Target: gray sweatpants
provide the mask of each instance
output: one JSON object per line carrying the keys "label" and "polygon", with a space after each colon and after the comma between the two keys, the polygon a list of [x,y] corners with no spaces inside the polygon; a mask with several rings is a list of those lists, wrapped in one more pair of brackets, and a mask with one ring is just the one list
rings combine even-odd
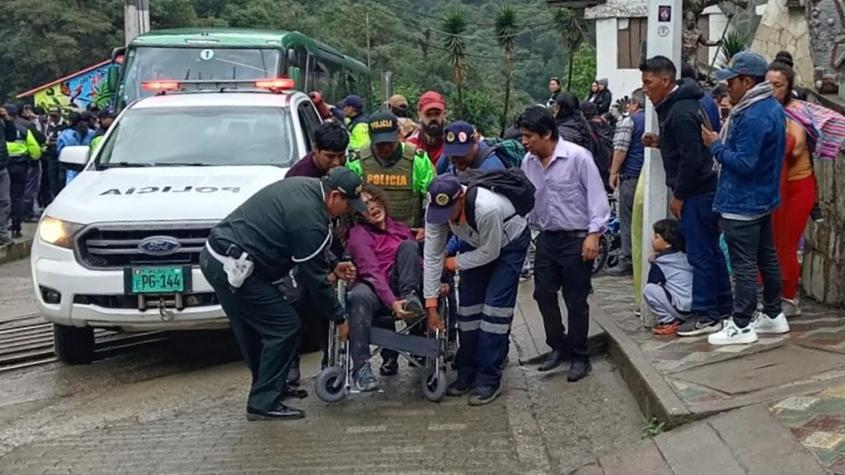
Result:
{"label": "gray sweatpants", "polygon": [[661,285],[650,283],[644,287],[643,297],[646,304],[655,315],[658,324],[663,324],[670,323],[675,320],[685,321],[690,315],[682,313],[674,307],[665,289]]}
{"label": "gray sweatpants", "polygon": [[0,171],[0,242],[5,241],[9,236],[9,223],[11,211],[11,202],[10,193],[11,183],[10,176],[6,168],[2,168]]}

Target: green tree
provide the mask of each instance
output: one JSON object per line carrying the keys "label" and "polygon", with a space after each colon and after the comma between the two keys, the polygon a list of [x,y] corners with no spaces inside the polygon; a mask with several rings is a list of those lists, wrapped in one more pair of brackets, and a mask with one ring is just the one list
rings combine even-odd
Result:
{"label": "green tree", "polygon": [[495,29],[498,42],[502,49],[505,80],[505,93],[503,109],[500,123],[501,129],[503,132],[507,124],[510,101],[513,75],[514,59],[514,45],[517,34],[517,17],[516,10],[509,6],[501,6],[495,20]]}
{"label": "green tree", "polygon": [[155,0],[150,3],[150,17],[151,29],[155,30],[160,29],[186,27],[192,27],[198,25],[198,19],[194,4],[194,0]]}
{"label": "green tree", "polygon": [[568,55],[567,80],[566,90],[571,90],[574,70],[574,59],[576,50],[580,47],[583,37],[581,26],[576,15],[572,10],[565,8],[561,8],[554,12],[553,22]]}
{"label": "green tree", "polygon": [[457,94],[456,109],[460,118],[464,116],[463,91],[463,85],[467,70],[465,44],[462,35],[465,32],[467,24],[466,19],[463,13],[459,11],[454,11],[443,18],[443,29],[447,34],[444,39],[443,43],[448,55],[449,61],[452,71],[452,78]]}

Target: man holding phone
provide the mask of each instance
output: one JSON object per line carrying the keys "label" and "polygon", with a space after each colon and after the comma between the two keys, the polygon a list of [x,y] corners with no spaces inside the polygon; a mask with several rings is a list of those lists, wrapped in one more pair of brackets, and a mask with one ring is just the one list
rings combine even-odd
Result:
{"label": "man holding phone", "polygon": [[711,127],[701,109],[700,100],[705,93],[693,79],[682,79],[676,82],[677,70],[671,59],[661,56],[655,56],[641,64],[643,90],[656,107],[661,132],[659,137],[652,133],[644,134],[643,141],[645,146],[660,149],[666,174],[666,184],[671,190],[670,213],[680,220],[680,228],[686,240],[688,259],[693,269],[693,295],[692,308],[693,316],[678,329],[678,336],[695,336],[720,331],[722,320],[732,313],[731,286],[724,257],[719,246],[719,216],[713,209],[717,178],[712,154],[701,138],[701,127]]}

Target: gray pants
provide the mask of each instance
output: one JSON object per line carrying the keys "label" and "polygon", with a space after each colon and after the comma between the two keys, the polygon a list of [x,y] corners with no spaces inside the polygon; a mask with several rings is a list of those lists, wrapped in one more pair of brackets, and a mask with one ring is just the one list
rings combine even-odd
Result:
{"label": "gray pants", "polygon": [[620,222],[621,245],[622,251],[621,259],[623,264],[627,265],[632,263],[632,222],[634,201],[638,178],[627,178],[620,180],[619,193],[618,210]]}
{"label": "gray pants", "polygon": [[685,321],[690,315],[682,313],[675,308],[671,300],[664,287],[653,283],[649,283],[644,287],[643,297],[644,301],[649,308],[655,315],[658,324],[665,324],[670,323],[675,320]]}
{"label": "gray pants", "polygon": [[0,243],[9,239],[9,222],[11,211],[11,202],[10,193],[11,181],[7,168],[2,168],[0,171]]}

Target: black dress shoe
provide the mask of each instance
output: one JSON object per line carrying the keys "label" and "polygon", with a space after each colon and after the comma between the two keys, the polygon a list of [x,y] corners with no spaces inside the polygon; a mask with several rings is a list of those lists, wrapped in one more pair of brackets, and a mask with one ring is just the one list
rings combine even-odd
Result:
{"label": "black dress shoe", "polygon": [[282,394],[282,398],[285,399],[295,398],[296,399],[303,399],[308,397],[308,392],[305,390],[298,387],[295,387],[289,384],[284,390]]}
{"label": "black dress shoe", "polygon": [[544,372],[550,371],[560,366],[567,359],[564,353],[555,349],[549,356],[545,362],[538,368],[539,371]]}
{"label": "black dress shoe", "polygon": [[382,376],[393,376],[397,374],[399,367],[398,360],[394,358],[384,360],[380,367],[379,372]]}
{"label": "black dress shoe", "polygon": [[247,408],[246,418],[250,421],[273,420],[291,420],[305,418],[305,413],[301,410],[281,404],[276,409],[269,411],[258,410],[251,408]]}
{"label": "black dress shoe", "polygon": [[586,377],[590,373],[592,368],[591,363],[587,360],[576,360],[571,363],[568,373],[567,377],[567,381],[571,382],[575,382],[580,380]]}

